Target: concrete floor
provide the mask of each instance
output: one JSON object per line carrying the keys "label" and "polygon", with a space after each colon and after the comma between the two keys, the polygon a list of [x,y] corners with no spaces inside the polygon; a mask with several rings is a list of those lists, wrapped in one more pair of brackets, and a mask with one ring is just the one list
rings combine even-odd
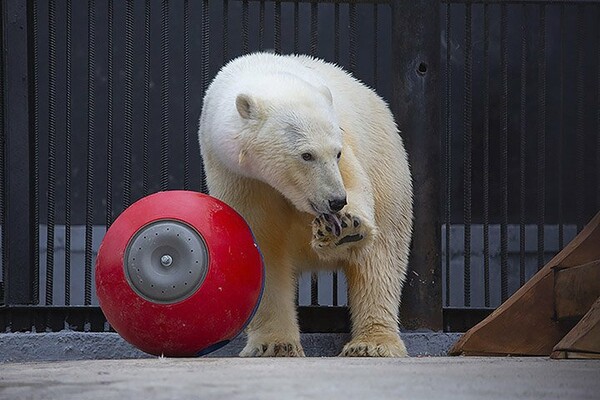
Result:
{"label": "concrete floor", "polygon": [[[115,359],[150,358],[151,356],[140,351],[128,343],[115,333],[102,333],[62,331],[45,333],[0,333],[0,371],[3,363],[57,361],[103,359]],[[460,333],[426,332],[402,332],[401,336],[406,346],[409,356],[415,357],[424,356],[440,356],[447,355],[448,350],[460,337]],[[350,340],[350,335],[345,333],[301,333],[301,340],[305,353],[309,357],[333,357],[339,355],[344,345]],[[245,345],[247,339],[243,334],[233,339],[228,345],[208,355],[210,357],[237,357]]]}
{"label": "concrete floor", "polygon": [[299,359],[251,359],[229,358],[111,360],[94,360],[33,363],[9,363],[0,365],[0,399],[126,399],[130,400],[177,399],[346,399],[526,399],[600,399],[600,361],[551,360],[544,358],[480,358],[430,357],[432,358],[376,359],[309,358]]}

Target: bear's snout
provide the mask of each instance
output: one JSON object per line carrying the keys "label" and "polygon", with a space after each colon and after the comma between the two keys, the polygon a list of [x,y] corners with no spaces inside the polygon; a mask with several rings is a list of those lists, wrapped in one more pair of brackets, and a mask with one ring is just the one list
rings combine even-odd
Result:
{"label": "bear's snout", "polygon": [[332,213],[335,213],[340,211],[347,203],[346,197],[342,197],[344,198],[337,198],[329,200],[329,208]]}

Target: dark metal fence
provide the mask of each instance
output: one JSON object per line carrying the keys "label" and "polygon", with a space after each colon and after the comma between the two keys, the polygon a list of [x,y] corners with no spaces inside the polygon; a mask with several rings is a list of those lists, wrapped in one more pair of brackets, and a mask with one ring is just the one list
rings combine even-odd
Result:
{"label": "dark metal fence", "polygon": [[445,323],[446,330],[468,319],[468,314],[482,316],[508,298],[569,241],[600,208],[600,35],[600,3],[590,1],[446,1],[442,11],[444,98],[444,112],[442,116],[443,146],[443,256]]}
{"label": "dark metal fence", "polygon": [[[415,233],[409,273],[403,297],[402,322],[406,329],[461,330],[477,321],[522,284],[551,255],[560,249],[600,204],[599,63],[599,5],[592,2],[520,1],[291,1],[87,0],[1,1],[3,57],[0,67],[0,224],[2,228],[2,280],[0,284],[0,331],[77,329],[99,331],[110,329],[96,303],[92,278],[95,253],[108,226],[130,203],[156,190],[183,189],[203,191],[201,163],[196,137],[197,122],[204,90],[221,65],[236,56],[257,50],[312,54],[344,66],[389,101],[407,145],[415,182]],[[329,273],[302,277],[299,286],[299,314],[303,331],[348,331],[344,276]]]}
{"label": "dark metal fence", "polygon": [[[391,22],[406,12],[400,2],[378,1],[167,1],[60,0],[28,1],[8,0],[2,3],[2,30],[5,48],[2,66],[4,107],[2,180],[2,281],[4,306],[0,309],[0,330],[54,330],[58,329],[109,330],[97,305],[92,277],[96,250],[108,226],[120,212],[137,199],[154,191],[180,188],[204,191],[196,130],[204,90],[219,68],[228,60],[251,51],[264,50],[280,53],[308,53],[340,64],[392,101],[397,114],[403,103],[394,100],[406,78],[392,75],[395,61],[422,56],[413,49],[392,46],[393,39],[414,37],[410,29],[392,30],[392,26],[416,26]],[[304,331],[348,331],[345,281],[336,273],[302,277],[299,288],[300,317]],[[414,307],[406,315],[406,327],[441,328],[441,294],[425,296],[425,287],[417,282],[405,297],[405,304],[418,304],[417,298],[426,298],[434,308]],[[431,66],[437,63],[439,48],[435,35],[419,35],[432,43]],[[431,73],[418,79],[434,84],[436,75],[433,67]],[[433,118],[418,128],[430,128]],[[392,59],[392,54],[400,52],[405,56]]]}

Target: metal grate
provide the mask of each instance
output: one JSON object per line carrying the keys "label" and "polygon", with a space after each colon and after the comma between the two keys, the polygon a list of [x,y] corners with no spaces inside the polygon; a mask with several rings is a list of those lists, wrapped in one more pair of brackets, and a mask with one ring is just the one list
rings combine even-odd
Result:
{"label": "metal grate", "polygon": [[[462,309],[493,308],[505,300],[565,245],[600,208],[600,196],[597,189],[600,182],[599,141],[600,71],[600,5],[595,1],[446,1],[443,7],[443,70],[445,94],[443,120],[443,203],[445,209],[443,230],[444,306],[454,313]],[[453,322],[448,321],[445,327],[451,329]]]}
{"label": "metal grate", "polygon": [[[8,295],[8,305],[43,305],[35,323],[39,331],[55,325],[49,320],[76,313],[78,322],[84,313],[97,322],[93,271],[96,252],[105,232],[119,214],[134,201],[153,192],[170,189],[207,190],[196,138],[197,121],[204,92],[219,68],[229,60],[245,53],[262,50],[284,53],[307,53],[335,62],[351,70],[363,81],[379,90],[382,96],[391,99],[391,17],[389,1],[344,2],[340,1],[247,1],[131,0],[123,2],[111,0],[90,0],[83,2],[68,0],[31,0],[20,14],[27,19],[28,35],[29,77],[31,128],[31,191],[31,205],[33,222],[28,242],[35,248],[31,268],[33,276],[25,279],[33,286],[20,301]],[[336,273],[321,273],[301,278],[298,301],[300,305],[346,305],[345,279]],[[5,329],[30,329],[14,307],[5,319]],[[109,327],[95,324],[71,328],[102,330]],[[7,198],[3,183],[0,199]],[[2,244],[3,258],[9,247]],[[2,166],[11,164],[3,159]],[[46,320],[47,327],[38,324]]]}
{"label": "metal grate", "polygon": [[[0,55],[0,268],[2,280],[0,283],[0,304],[4,303],[4,286],[7,279],[6,244],[6,237],[4,229],[6,220],[5,211],[5,145],[4,110],[5,102],[4,95],[5,91],[4,86],[4,82],[5,78],[4,73],[4,57]],[[0,21],[0,43],[4,43],[4,34],[3,23]],[[0,2],[0,16],[3,15],[2,4]]]}
{"label": "metal grate", "polygon": [[[344,66],[390,102],[409,149],[415,182],[415,233],[402,314],[406,326],[436,329],[443,301],[446,330],[460,330],[477,321],[517,289],[571,239],[600,206],[600,4],[594,1],[495,0],[399,1],[226,0],[219,2],[180,0],[27,0],[4,0],[0,5],[4,51],[0,66],[0,206],[2,278],[0,296],[10,307],[0,310],[0,329],[27,330],[63,329],[65,321],[72,329],[108,330],[98,307],[92,280],[95,253],[108,226],[129,204],[147,194],[166,189],[207,190],[195,134],[203,93],[220,66],[239,55],[256,50],[312,54]],[[306,330],[345,330],[349,326],[346,308],[347,299],[345,281],[340,273],[321,273],[302,277],[298,294],[301,323]],[[440,246],[444,256],[438,266]]]}

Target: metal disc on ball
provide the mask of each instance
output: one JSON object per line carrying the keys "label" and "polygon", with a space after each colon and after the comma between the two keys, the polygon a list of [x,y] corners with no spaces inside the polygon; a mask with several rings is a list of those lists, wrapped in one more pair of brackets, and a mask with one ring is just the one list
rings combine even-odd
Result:
{"label": "metal disc on ball", "polygon": [[191,227],[178,221],[166,220],[158,220],[140,229],[129,242],[124,258],[124,262],[126,277],[132,288],[139,295],[151,301],[162,303],[173,303],[184,300],[192,295],[204,281],[208,268],[208,249],[202,237]]}

